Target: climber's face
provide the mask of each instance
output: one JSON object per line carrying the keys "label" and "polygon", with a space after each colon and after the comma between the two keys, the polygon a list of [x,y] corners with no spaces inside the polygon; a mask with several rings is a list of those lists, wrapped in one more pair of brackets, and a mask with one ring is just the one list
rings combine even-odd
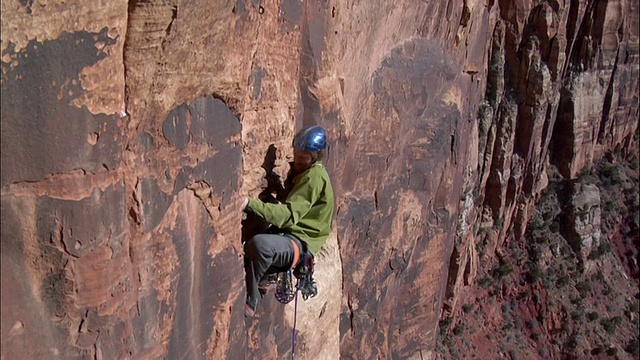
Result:
{"label": "climber's face", "polygon": [[293,149],[294,159],[294,163],[293,170],[297,173],[304,171],[310,167],[315,159],[314,154],[309,152],[303,151],[295,148]]}

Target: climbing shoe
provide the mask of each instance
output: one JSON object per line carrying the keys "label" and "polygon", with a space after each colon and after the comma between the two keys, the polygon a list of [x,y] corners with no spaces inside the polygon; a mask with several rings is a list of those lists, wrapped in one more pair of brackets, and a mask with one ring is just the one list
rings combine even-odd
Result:
{"label": "climbing shoe", "polygon": [[244,315],[247,318],[253,318],[255,315],[255,311],[257,307],[257,300],[255,301],[251,301],[251,299],[247,298],[247,300],[245,304]]}
{"label": "climbing shoe", "polygon": [[276,273],[274,274],[269,274],[264,276],[259,283],[258,288],[259,291],[262,296],[266,295],[270,290],[274,289],[277,283],[278,279],[278,274]]}
{"label": "climbing shoe", "polygon": [[262,285],[266,286],[276,284],[278,280],[278,273],[274,273],[272,274],[268,274],[262,277],[261,282],[260,280],[260,285]]}
{"label": "climbing shoe", "polygon": [[276,285],[278,280],[278,274],[276,273],[274,274],[269,274],[264,276],[259,283],[258,287],[260,294],[264,296],[268,291],[273,289]]}
{"label": "climbing shoe", "polygon": [[253,318],[255,315],[255,310],[251,308],[252,307],[248,304],[245,304],[245,309],[244,316],[247,318]]}

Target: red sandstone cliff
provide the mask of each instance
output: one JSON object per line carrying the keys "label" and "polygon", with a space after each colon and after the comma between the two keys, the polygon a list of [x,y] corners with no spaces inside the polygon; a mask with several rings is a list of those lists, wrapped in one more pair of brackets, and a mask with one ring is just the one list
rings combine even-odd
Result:
{"label": "red sandstone cliff", "polygon": [[635,1],[464,1],[460,2],[261,0],[213,1],[162,0],[98,3],[7,0],[2,2],[2,157],[1,172],[2,358],[279,359],[290,355],[292,309],[269,299],[263,302],[252,325],[244,322],[241,309],[244,298],[241,238],[251,235],[251,224],[243,224],[239,204],[244,195],[257,196],[269,182],[284,177],[291,138],[299,126],[317,123],[327,127],[331,142],[328,165],[337,195],[336,232],[318,258],[320,297],[301,304],[297,355],[309,359],[419,359],[433,357],[440,316],[455,309],[462,289],[476,280],[481,229],[491,255],[524,232],[535,200],[546,186],[548,165],[555,165],[564,177],[573,178],[610,150],[638,147],[639,9]]}

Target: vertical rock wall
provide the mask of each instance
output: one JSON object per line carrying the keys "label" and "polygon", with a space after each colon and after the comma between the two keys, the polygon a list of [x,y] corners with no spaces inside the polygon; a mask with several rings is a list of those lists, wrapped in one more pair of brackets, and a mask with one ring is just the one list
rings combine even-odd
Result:
{"label": "vertical rock wall", "polygon": [[291,355],[292,306],[282,306],[270,297],[264,299],[252,324],[241,318],[244,292],[241,239],[251,235],[255,228],[241,219],[240,204],[243,195],[256,196],[286,174],[292,136],[302,125],[325,125],[331,138],[328,165],[337,197],[335,232],[318,258],[319,298],[301,303],[297,320],[298,358],[431,358],[441,313],[455,308],[458,297],[475,278],[478,243],[485,242],[495,252],[506,238],[523,233],[532,202],[546,183],[546,168],[552,163],[571,178],[609,150],[637,146],[638,110],[638,6],[632,1],[521,2],[468,0],[463,2],[270,0],[205,1],[163,0],[98,3],[30,1],[2,1],[2,249],[2,356],[8,358],[281,358]]}
{"label": "vertical rock wall", "polygon": [[458,297],[474,279],[477,271],[478,249],[481,245],[489,255],[498,252],[506,239],[517,240],[523,234],[535,200],[547,183],[547,173],[553,165],[566,179],[572,179],[607,152],[615,149],[625,151],[638,148],[638,25],[639,11],[636,3],[624,1],[585,1],[565,3],[551,1],[535,3],[498,2],[488,54],[486,90],[478,111],[478,156],[477,172],[470,177],[465,188],[464,209],[461,214],[460,242],[455,250],[445,310],[455,308]]}

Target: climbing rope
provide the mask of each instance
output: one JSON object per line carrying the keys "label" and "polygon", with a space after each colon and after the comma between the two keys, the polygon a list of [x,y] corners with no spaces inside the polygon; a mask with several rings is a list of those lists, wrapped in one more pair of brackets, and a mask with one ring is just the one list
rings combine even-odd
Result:
{"label": "climbing rope", "polygon": [[295,299],[294,314],[293,332],[292,335],[292,360],[296,359],[295,358],[296,337],[297,333],[296,326],[297,318],[298,300],[298,296],[300,280],[298,279],[296,283]]}
{"label": "climbing rope", "polygon": [[303,266],[300,272],[296,274],[296,283],[294,288],[293,283],[293,271],[291,270],[278,274],[276,282],[275,298],[282,304],[287,304],[295,298],[294,317],[292,340],[292,360],[295,360],[295,352],[297,331],[296,327],[297,323],[297,314],[299,293],[301,293],[304,300],[307,300],[308,298],[318,296],[317,288],[314,280],[312,276],[313,270],[309,270],[309,266]]}

